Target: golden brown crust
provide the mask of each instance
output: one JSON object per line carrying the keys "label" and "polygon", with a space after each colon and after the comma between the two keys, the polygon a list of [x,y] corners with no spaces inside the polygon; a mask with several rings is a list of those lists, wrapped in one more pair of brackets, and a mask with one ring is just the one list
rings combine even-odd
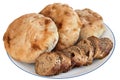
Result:
{"label": "golden brown crust", "polygon": [[49,18],[42,16],[44,15],[33,13],[29,13],[31,14],[27,14],[20,17],[13,21],[9,26],[7,30],[4,35],[4,41],[5,47],[9,55],[13,58],[19,61],[29,63],[34,63],[36,58],[42,53],[47,51],[51,51],[55,46],[57,43],[58,39],[58,35],[57,28],[54,22]]}
{"label": "golden brown crust", "polygon": [[56,50],[61,50],[71,46],[75,44],[79,37],[80,29],[82,26],[82,24],[79,18],[78,17],[78,16],[72,8],[65,4],[57,3],[53,3],[55,4],[51,4],[45,7],[40,13],[46,16],[51,18],[56,24],[58,28],[60,38],[59,39],[58,43],[56,47]]}
{"label": "golden brown crust", "polygon": [[104,26],[102,17],[97,13],[91,10],[86,8],[87,9],[79,10],[75,10],[83,24],[83,26],[80,33],[80,39],[85,39],[91,36],[93,36],[100,37],[103,33],[105,31],[105,27]]}

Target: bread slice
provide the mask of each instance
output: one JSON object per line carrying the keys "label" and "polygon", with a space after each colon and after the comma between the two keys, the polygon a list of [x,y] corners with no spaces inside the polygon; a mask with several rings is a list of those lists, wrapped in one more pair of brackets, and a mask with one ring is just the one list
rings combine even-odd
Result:
{"label": "bread slice", "polygon": [[100,39],[94,36],[90,36],[92,37],[88,37],[88,40],[90,40],[94,48],[94,59],[101,59],[107,56],[112,48],[113,46],[113,45],[112,41],[108,38],[102,38]]}
{"label": "bread slice", "polygon": [[94,48],[94,58],[98,58],[97,57],[101,52],[99,44],[100,43],[100,39],[94,36],[88,37],[88,40],[91,41],[92,45]]}
{"label": "bread slice", "polygon": [[90,41],[86,39],[83,40],[80,41],[80,43],[79,41],[77,45],[79,48],[84,50],[86,56],[88,57],[86,65],[91,64],[93,60],[94,53],[94,49],[93,46],[92,46]]}
{"label": "bread slice", "polygon": [[96,59],[97,58],[101,59],[107,56],[110,52],[113,46],[113,45],[112,41],[108,38],[101,38],[100,41],[99,45],[100,47],[101,53],[98,55],[96,55]]}
{"label": "bread slice", "polygon": [[68,48],[64,50],[63,49],[64,54],[70,58],[71,58],[72,63],[71,68],[75,67],[76,65],[77,67],[85,65],[87,61],[87,56],[86,58],[85,53],[82,49],[78,49],[80,48],[76,46],[71,46],[73,47]]}
{"label": "bread slice", "polygon": [[54,52],[50,52],[48,53],[44,53],[39,56],[36,61],[35,66],[35,70],[37,74],[44,76],[49,76],[54,75],[59,73],[61,65],[61,61],[59,55]]}
{"label": "bread slice", "polygon": [[66,71],[70,70],[71,64],[71,59],[63,54],[64,53],[60,51],[56,51],[56,52],[59,56],[61,61],[61,65],[59,73],[64,72],[68,72]]}
{"label": "bread slice", "polygon": [[58,74],[64,72],[66,72],[72,68],[81,66],[88,65],[92,63],[93,59],[101,59],[107,56],[112,48],[113,46],[113,45],[112,41],[108,38],[100,38],[100,39],[94,36],[91,36],[86,39],[82,40],[79,43],[78,42],[76,46],[72,46],[61,51],[51,52],[47,52],[42,54],[36,59],[35,68],[36,73],[43,76],[50,76]]}

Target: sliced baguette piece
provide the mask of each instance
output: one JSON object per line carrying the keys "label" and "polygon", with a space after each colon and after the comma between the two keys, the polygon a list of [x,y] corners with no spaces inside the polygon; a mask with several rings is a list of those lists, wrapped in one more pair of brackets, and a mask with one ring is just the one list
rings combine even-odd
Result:
{"label": "sliced baguette piece", "polygon": [[72,68],[70,68],[71,66],[71,59],[63,54],[64,53],[60,51],[56,51],[56,52],[59,56],[61,61],[61,65],[59,73],[64,72],[66,72]]}
{"label": "sliced baguette piece", "polygon": [[108,38],[101,38],[100,41],[99,45],[100,47],[101,53],[98,55],[96,55],[96,59],[97,58],[101,59],[106,57],[110,52],[113,46],[113,45],[112,41]]}
{"label": "sliced baguette piece", "polygon": [[63,51],[64,54],[70,58],[71,58],[72,65],[71,68],[76,67],[82,66],[86,64],[87,60],[87,58],[84,51],[82,49],[78,49],[80,48],[76,46],[71,46],[71,47],[64,50]]}
{"label": "sliced baguette piece", "polygon": [[54,52],[48,52],[41,54],[36,60],[35,66],[35,70],[37,74],[44,76],[50,76],[58,74],[60,70],[61,65],[61,61],[59,55]]}
{"label": "sliced baguette piece", "polygon": [[96,59],[101,52],[99,44],[100,43],[100,39],[94,36],[89,37],[87,38],[90,42],[91,40],[92,45],[94,48],[94,59]]}
{"label": "sliced baguette piece", "polygon": [[92,37],[88,37],[88,40],[90,40],[94,48],[94,59],[101,59],[107,56],[110,52],[113,46],[113,45],[112,41],[108,38],[100,38],[100,39],[94,36],[90,36]]}
{"label": "sliced baguette piece", "polygon": [[87,65],[92,64],[94,54],[94,50],[93,46],[92,46],[90,41],[86,39],[83,39],[85,40],[80,40],[82,41],[78,42],[77,46],[81,49],[83,49],[85,53],[85,57],[86,55],[88,59],[87,60],[86,66]]}

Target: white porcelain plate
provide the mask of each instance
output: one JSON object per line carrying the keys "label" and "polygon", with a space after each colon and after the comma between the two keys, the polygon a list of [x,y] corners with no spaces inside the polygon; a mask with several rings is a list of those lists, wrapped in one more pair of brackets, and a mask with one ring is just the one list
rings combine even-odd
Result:
{"label": "white porcelain plate", "polygon": [[[94,60],[92,64],[88,66],[85,66],[72,69],[69,71],[65,73],[61,73],[57,75],[48,77],[45,78],[59,78],[57,79],[64,78],[69,78],[83,75],[93,71],[101,66],[109,59],[113,52],[115,47],[115,39],[114,35],[108,26],[105,24],[106,30],[106,32],[100,37],[107,37],[111,39],[113,43],[113,47],[111,51],[108,56],[103,59],[99,60]],[[11,61],[18,67],[22,70],[31,74],[39,76],[36,74],[34,68],[34,64],[29,64],[23,63],[16,61],[13,59],[8,55]],[[40,76],[41,77],[42,77],[44,76]]]}

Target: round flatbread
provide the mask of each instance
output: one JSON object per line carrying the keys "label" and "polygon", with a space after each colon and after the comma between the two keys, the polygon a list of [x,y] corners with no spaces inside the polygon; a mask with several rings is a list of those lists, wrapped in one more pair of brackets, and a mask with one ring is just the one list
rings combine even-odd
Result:
{"label": "round flatbread", "polygon": [[105,25],[104,27],[102,16],[95,12],[90,9],[86,8],[82,10],[77,9],[79,10],[75,10],[83,24],[83,28],[82,26],[80,34],[80,39],[86,39],[91,36],[93,36],[100,37],[105,31]]}
{"label": "round flatbread", "polygon": [[7,51],[10,56],[15,59],[22,62],[30,63],[34,63],[36,58],[41,54],[44,52],[48,52],[52,50],[54,48],[58,41],[58,33],[57,28],[55,24],[51,19],[40,14],[32,13],[28,14],[26,14],[18,18],[11,23],[8,28],[4,35],[4,44]]}
{"label": "round flatbread", "polygon": [[80,31],[81,26],[82,28],[82,24],[78,16],[74,10],[66,4],[56,3],[52,4],[51,4],[45,7],[40,13],[40,14],[44,14],[42,15],[49,17],[56,23],[58,30],[60,38],[59,39],[58,43],[56,47],[56,50],[61,50],[69,47],[75,44],[79,37]]}

